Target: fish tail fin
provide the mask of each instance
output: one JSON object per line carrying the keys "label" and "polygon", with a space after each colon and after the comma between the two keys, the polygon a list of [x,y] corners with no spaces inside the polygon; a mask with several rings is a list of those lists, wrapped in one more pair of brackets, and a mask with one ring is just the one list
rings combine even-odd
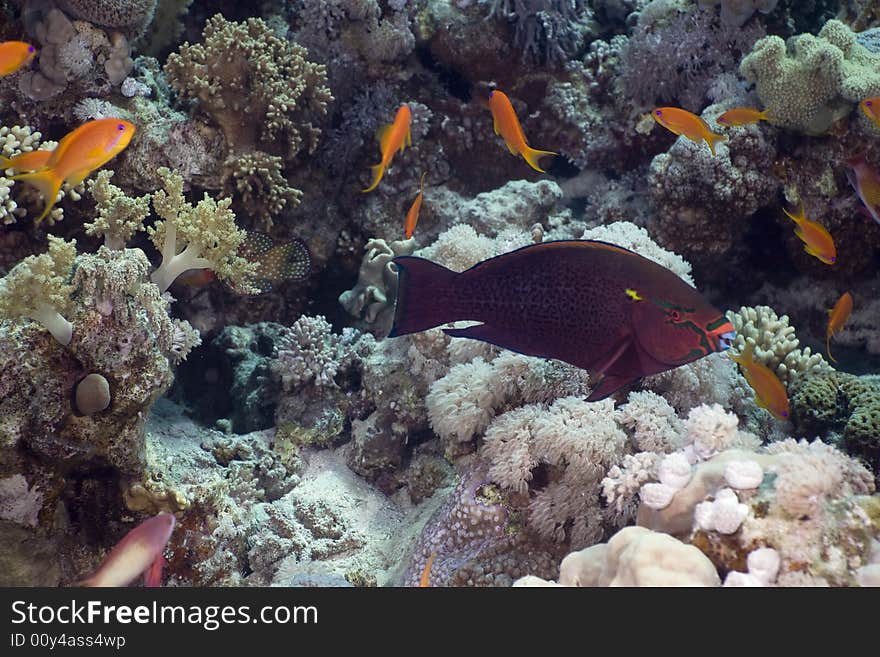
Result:
{"label": "fish tail fin", "polygon": [[45,204],[43,212],[35,221],[35,225],[39,225],[46,217],[54,206],[63,181],[52,168],[46,168],[39,171],[15,175],[10,178],[11,180],[27,182],[36,188],[44,198]]}
{"label": "fish tail fin", "polygon": [[726,140],[727,136],[722,134],[709,132],[704,138],[713,156],[716,154],[715,150],[715,146],[719,143]]}
{"label": "fish tail fin", "polygon": [[526,146],[521,152],[522,156],[533,169],[542,173],[547,173],[540,166],[540,159],[544,157],[555,156],[559,154],[554,152],[536,149]]}
{"label": "fish tail fin", "polygon": [[457,274],[443,266],[423,258],[408,256],[401,256],[393,259],[398,269],[398,287],[393,324],[389,337],[394,337],[427,330],[458,319],[455,315],[455,309],[437,300],[445,296]]}
{"label": "fish tail fin", "polygon": [[369,187],[362,190],[361,191],[365,193],[372,191],[377,187],[383,176],[385,171],[385,167],[383,163],[378,164],[370,167],[373,174],[373,178],[372,182]]}
{"label": "fish tail fin", "polygon": [[832,333],[829,331],[826,335],[826,352],[829,358],[833,363],[837,363],[836,359],[833,356],[830,351],[830,338],[832,337]]}

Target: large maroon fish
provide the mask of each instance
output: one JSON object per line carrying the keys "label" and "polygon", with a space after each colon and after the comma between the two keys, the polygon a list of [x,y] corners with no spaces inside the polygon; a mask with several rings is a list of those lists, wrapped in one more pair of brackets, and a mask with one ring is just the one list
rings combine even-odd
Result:
{"label": "large maroon fish", "polygon": [[391,337],[422,331],[461,319],[482,322],[464,329],[443,329],[449,336],[473,338],[531,356],[558,359],[589,371],[599,382],[587,399],[595,402],[643,376],[669,370],[715,352],[726,350],[735,334],[732,324],[691,286],[665,267],[619,246],[597,241],[563,240],[527,246],[481,262],[460,274],[423,258],[402,256],[392,259],[399,269],[399,285]]}

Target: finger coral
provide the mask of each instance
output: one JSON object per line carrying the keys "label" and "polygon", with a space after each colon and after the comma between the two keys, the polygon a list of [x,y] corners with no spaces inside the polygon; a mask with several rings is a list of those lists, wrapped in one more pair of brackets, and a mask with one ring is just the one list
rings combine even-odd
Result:
{"label": "finger coral", "polygon": [[150,196],[130,197],[109,181],[114,174],[112,170],[99,171],[96,177],[88,181],[88,189],[96,203],[96,216],[93,221],[84,225],[87,234],[103,236],[105,245],[112,249],[122,249],[137,231],[145,230],[144,221],[149,214]]}

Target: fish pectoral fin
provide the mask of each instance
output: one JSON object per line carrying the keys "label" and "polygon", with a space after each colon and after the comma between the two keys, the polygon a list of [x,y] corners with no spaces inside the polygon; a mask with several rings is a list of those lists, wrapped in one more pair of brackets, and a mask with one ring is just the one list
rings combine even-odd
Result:
{"label": "fish pectoral fin", "polygon": [[497,118],[493,112],[493,127],[495,135],[499,135],[500,134],[499,125]]}
{"label": "fish pectoral fin", "polygon": [[376,134],[376,138],[379,142],[381,151],[384,153],[386,150],[387,145],[390,139],[391,129],[392,126],[390,124],[386,124],[377,129]]}
{"label": "fish pectoral fin", "polygon": [[80,184],[88,177],[92,170],[83,170],[76,172],[72,173],[66,180],[66,181],[70,187],[75,187]]}
{"label": "fish pectoral fin", "polygon": [[632,336],[628,335],[618,340],[610,349],[605,357],[595,362],[588,368],[591,376],[604,376],[632,345]]}
{"label": "fish pectoral fin", "polygon": [[[411,147],[412,145],[412,140],[411,129],[407,129],[407,132],[405,138],[405,146],[407,147]],[[404,145],[402,145],[400,151],[401,149],[401,153],[404,149]]]}
{"label": "fish pectoral fin", "polygon": [[638,377],[634,378],[612,375],[602,377],[597,386],[592,389],[590,394],[585,401],[594,402],[604,399],[623,387],[631,383],[636,381]]}

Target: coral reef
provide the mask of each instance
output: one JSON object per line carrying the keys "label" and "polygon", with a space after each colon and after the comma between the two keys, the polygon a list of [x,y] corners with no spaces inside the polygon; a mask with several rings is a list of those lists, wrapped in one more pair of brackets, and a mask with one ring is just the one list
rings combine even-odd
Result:
{"label": "coral reef", "polygon": [[210,19],[204,28],[202,44],[184,44],[177,53],[170,55],[164,68],[169,83],[182,99],[193,99],[220,129],[225,139],[226,149],[224,183],[227,192],[236,191],[250,201],[259,200],[255,211],[264,225],[271,227],[275,213],[299,200],[300,191],[285,186],[283,171],[303,153],[311,154],[315,149],[320,132],[319,124],[333,98],[327,86],[324,66],[307,61],[305,48],[277,37],[262,19],[252,18],[243,23],[232,23],[219,14]]}

